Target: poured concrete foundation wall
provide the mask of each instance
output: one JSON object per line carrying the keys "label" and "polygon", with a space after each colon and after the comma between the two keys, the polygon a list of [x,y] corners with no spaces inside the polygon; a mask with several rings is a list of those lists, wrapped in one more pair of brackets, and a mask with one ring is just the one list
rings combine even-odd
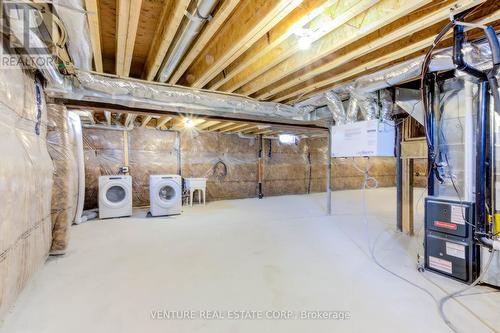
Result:
{"label": "poured concrete foundation wall", "polygon": [[[207,177],[207,201],[254,197],[258,195],[258,164],[259,144],[258,138],[242,138],[237,135],[206,132],[198,132],[183,131],[179,133],[149,129],[137,128],[128,132],[129,165],[134,187],[133,205],[137,207],[149,205],[149,174],[178,174],[180,158],[180,170],[183,177]],[[276,140],[263,139],[263,195],[268,196],[291,194],[299,194],[326,191],[327,138],[301,139],[297,144],[285,145]],[[116,131],[97,129],[84,129],[83,134],[84,138],[86,181],[86,209],[97,208],[98,180],[99,175],[117,174],[121,166],[125,165],[124,156],[124,136],[122,131]],[[332,184],[334,190],[361,188],[364,178],[363,174],[365,159],[333,159]],[[369,175],[377,179],[379,187],[395,186],[395,158],[369,158]],[[176,150],[180,145],[180,157]],[[353,163],[361,170],[357,170]]]}

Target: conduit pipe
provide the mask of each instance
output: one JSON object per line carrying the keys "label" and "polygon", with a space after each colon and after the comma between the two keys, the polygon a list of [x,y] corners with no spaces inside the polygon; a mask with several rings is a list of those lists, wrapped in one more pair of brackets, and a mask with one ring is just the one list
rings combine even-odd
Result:
{"label": "conduit pipe", "polygon": [[187,13],[187,17],[189,21],[172,50],[168,58],[164,62],[159,74],[159,81],[164,82],[168,81],[168,80],[173,73],[182,58],[185,54],[195,38],[200,32],[203,26],[210,18],[210,14],[218,2],[220,0],[201,0],[195,10],[194,14]]}

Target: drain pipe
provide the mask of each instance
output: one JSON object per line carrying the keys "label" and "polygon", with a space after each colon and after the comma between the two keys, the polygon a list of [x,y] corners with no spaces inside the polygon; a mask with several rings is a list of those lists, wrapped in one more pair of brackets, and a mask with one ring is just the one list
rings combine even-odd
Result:
{"label": "drain pipe", "polygon": [[164,63],[158,75],[160,82],[166,82],[170,77],[176,68],[180,61],[191,45],[196,36],[198,35],[204,24],[210,19],[210,14],[218,2],[220,0],[201,0],[196,9],[194,14],[186,14],[189,20],[189,21],[169,56]]}

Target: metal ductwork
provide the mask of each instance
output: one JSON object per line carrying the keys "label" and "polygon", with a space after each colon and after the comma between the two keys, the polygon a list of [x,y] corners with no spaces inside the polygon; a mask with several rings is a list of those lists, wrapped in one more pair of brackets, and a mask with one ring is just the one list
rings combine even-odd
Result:
{"label": "metal ductwork", "polygon": [[182,33],[180,37],[177,41],[170,54],[163,64],[158,75],[159,81],[163,82],[167,82],[177,67],[179,63],[191,45],[195,38],[200,32],[203,26],[208,20],[210,18],[210,14],[218,2],[220,0],[200,0],[194,14],[186,14],[189,21]]}
{"label": "metal ductwork", "polygon": [[346,117],[346,113],[342,102],[338,95],[331,91],[330,91],[326,93],[325,94],[325,98],[327,102],[328,109],[329,109],[336,124],[345,124],[347,121]]}

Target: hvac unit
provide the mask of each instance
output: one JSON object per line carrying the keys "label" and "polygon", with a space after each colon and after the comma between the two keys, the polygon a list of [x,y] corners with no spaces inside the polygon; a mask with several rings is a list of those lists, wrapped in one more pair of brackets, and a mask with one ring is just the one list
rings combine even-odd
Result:
{"label": "hvac unit", "polygon": [[427,269],[461,281],[467,283],[471,283],[476,279],[479,274],[480,266],[479,268],[480,257],[479,247],[474,240],[474,203],[457,200],[443,199],[435,197],[427,197],[425,207],[425,265]]}
{"label": "hvac unit", "polygon": [[150,212],[152,216],[157,216],[176,215],[181,213],[182,205],[182,178],[178,175],[150,175]]}
{"label": "hvac unit", "polygon": [[116,176],[99,176],[99,218],[108,218],[128,216],[132,215],[132,180],[131,176],[118,175]]}
{"label": "hvac unit", "polygon": [[332,140],[332,157],[349,157],[372,156],[394,156],[395,138],[395,124],[391,121],[382,121],[375,119],[333,126],[331,132]]}

